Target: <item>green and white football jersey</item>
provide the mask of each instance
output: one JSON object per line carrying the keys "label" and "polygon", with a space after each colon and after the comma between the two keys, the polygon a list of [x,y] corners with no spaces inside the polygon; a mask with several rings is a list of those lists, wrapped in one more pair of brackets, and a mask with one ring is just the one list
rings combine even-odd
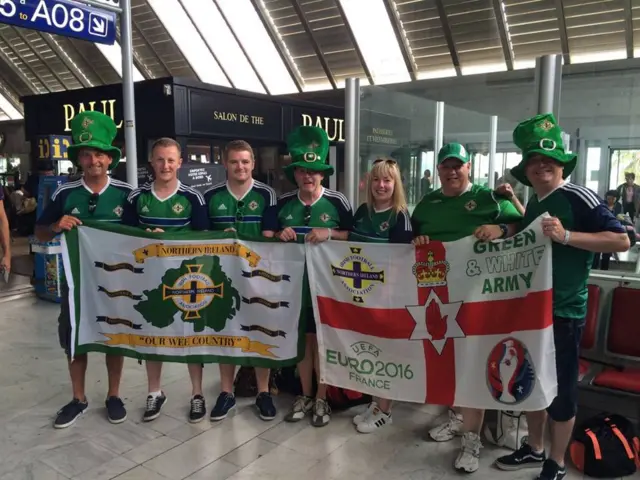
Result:
{"label": "green and white football jersey", "polygon": [[401,210],[397,214],[390,208],[380,211],[373,210],[365,203],[359,207],[354,216],[354,225],[352,230],[349,235],[349,240],[361,242],[386,243],[409,243],[413,240],[413,235],[409,213]]}
{"label": "green and white football jersey", "polygon": [[297,235],[297,241],[302,243],[306,234],[314,228],[326,228],[350,231],[353,226],[353,214],[352,209],[347,199],[342,193],[324,188],[321,195],[312,205],[307,205],[300,199],[298,190],[284,194],[278,199],[277,208],[271,211],[265,226],[265,230],[279,231],[287,227],[293,228]]}
{"label": "green and white football jersey", "polygon": [[37,224],[43,226],[49,226],[56,222],[64,215],[70,215],[83,220],[90,220],[120,223],[123,216],[126,199],[133,189],[129,184],[109,177],[108,182],[101,192],[94,194],[86,184],[83,179],[63,184],[55,190],[49,202],[37,220]]}
{"label": "green and white football jersey", "polygon": [[204,197],[208,212],[210,228],[214,230],[224,230],[228,228],[233,228],[240,234],[256,237],[262,236],[264,218],[267,211],[276,206],[276,193],[270,186],[252,179],[252,186],[241,198],[237,198],[229,189],[226,181],[214,186],[205,193]]}
{"label": "green and white football jersey", "polygon": [[176,190],[169,196],[163,199],[159,198],[154,189],[154,183],[147,184],[131,192],[127,200],[123,219],[123,223],[132,226],[138,226],[151,229],[158,228],[167,231],[186,230],[184,229],[203,230],[208,229],[208,221],[204,198],[197,190],[178,182]]}
{"label": "green and white football jersey", "polygon": [[440,189],[427,193],[415,208],[412,217],[413,232],[415,236],[425,235],[436,241],[454,241],[472,235],[479,226],[490,224],[509,224],[519,222],[523,217],[508,199],[496,196],[489,187],[470,184],[467,190],[459,196],[453,197],[445,196]]}

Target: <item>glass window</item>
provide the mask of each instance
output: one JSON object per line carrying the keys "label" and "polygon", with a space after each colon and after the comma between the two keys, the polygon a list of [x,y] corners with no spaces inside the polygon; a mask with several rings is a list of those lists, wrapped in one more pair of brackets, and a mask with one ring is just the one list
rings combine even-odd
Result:
{"label": "glass window", "polygon": [[199,143],[195,143],[189,142],[187,145],[187,150],[186,155],[183,155],[183,159],[191,162],[204,163],[211,163],[211,147],[209,144]]}

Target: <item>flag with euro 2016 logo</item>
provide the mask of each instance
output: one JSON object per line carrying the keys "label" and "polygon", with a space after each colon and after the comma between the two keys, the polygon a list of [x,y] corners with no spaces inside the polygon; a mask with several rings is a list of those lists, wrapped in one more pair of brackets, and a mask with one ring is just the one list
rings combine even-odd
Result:
{"label": "flag with euro 2016 logo", "polygon": [[553,336],[551,258],[551,240],[543,236],[540,217],[513,238],[487,243],[469,237],[453,242],[432,242],[424,246],[331,242],[307,248],[307,263],[314,310],[318,328],[321,380],[326,383],[388,399],[476,408],[523,411],[544,409],[552,402],[557,390]]}
{"label": "flag with euro 2016 logo", "polygon": [[295,364],[303,352],[303,327],[300,321],[305,256],[303,245],[237,239],[233,234],[210,232],[188,232],[156,234],[119,225],[83,225],[64,235],[63,255],[70,291],[74,353],[96,351],[146,359],[182,362],[218,362],[271,368]]}

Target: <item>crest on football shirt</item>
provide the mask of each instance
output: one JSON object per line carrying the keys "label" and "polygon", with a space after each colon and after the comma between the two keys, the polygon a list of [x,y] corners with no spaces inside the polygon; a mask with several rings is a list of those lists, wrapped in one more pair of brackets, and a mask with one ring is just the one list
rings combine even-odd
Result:
{"label": "crest on football shirt", "polygon": [[330,220],[331,220],[331,216],[329,214],[325,213],[324,213],[320,215],[320,219],[324,222],[326,223],[327,222]]}
{"label": "crest on football shirt", "polygon": [[122,206],[119,205],[113,209],[113,213],[117,214],[116,215],[116,216],[121,217],[123,213],[123,209]]}
{"label": "crest on football shirt", "polygon": [[172,209],[174,213],[179,214],[183,212],[184,211],[184,207],[181,204],[177,203],[174,205],[173,205]]}
{"label": "crest on football shirt", "polygon": [[467,202],[464,207],[469,211],[473,211],[477,206],[477,204],[474,200],[470,200],[472,201]]}
{"label": "crest on football shirt", "polygon": [[379,229],[380,227],[380,231],[386,231],[389,227],[389,222],[387,221],[385,221],[381,223]]}
{"label": "crest on football shirt", "polygon": [[248,206],[250,210],[255,211],[259,206],[259,204],[254,200],[249,203]]}

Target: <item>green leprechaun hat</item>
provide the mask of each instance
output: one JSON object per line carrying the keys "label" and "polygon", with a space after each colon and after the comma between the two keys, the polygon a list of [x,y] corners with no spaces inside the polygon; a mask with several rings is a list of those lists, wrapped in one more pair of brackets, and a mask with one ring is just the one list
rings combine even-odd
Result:
{"label": "green leprechaun hat", "polygon": [[326,162],[329,150],[329,140],[325,131],[318,127],[308,126],[300,126],[290,134],[287,140],[288,149],[292,159],[292,163],[285,167],[284,172],[288,179],[295,184],[294,172],[295,168],[301,168],[330,175],[334,174],[334,168]]}
{"label": "green leprechaun hat", "polygon": [[577,155],[572,153],[566,153],[562,137],[562,131],[552,113],[538,115],[522,122],[516,127],[513,133],[513,141],[522,151],[522,161],[515,167],[511,169],[511,174],[521,183],[527,186],[532,186],[525,174],[525,166],[528,158],[535,154],[543,155],[552,159],[563,165],[563,178],[567,178],[574,171],[577,161]]}
{"label": "green leprechaun hat", "polygon": [[77,165],[78,152],[83,148],[89,148],[99,150],[107,153],[113,158],[108,170],[113,170],[119,162],[121,157],[121,150],[111,145],[117,134],[117,128],[112,118],[102,113],[94,111],[86,111],[78,114],[70,122],[73,144],[68,147],[68,158],[75,165]]}

